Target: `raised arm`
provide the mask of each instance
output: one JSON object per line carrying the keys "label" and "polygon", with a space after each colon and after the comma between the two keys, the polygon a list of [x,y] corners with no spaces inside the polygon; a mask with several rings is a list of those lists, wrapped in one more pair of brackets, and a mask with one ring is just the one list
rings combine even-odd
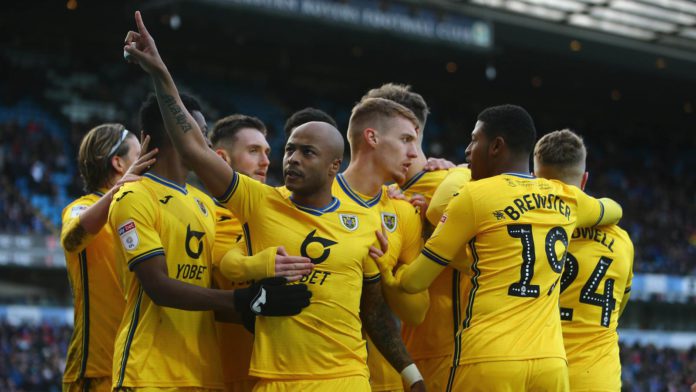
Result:
{"label": "raised arm", "polygon": [[215,196],[219,196],[225,193],[233,178],[233,170],[214,151],[209,148],[202,132],[190,114],[184,107],[173,79],[159,54],[153,38],[149,33],[143,22],[140,12],[136,10],[135,19],[138,31],[129,31],[126,37],[124,51],[128,61],[138,64],[151,76],[167,133],[170,137],[174,146],[190,169],[194,170],[207,189]]}

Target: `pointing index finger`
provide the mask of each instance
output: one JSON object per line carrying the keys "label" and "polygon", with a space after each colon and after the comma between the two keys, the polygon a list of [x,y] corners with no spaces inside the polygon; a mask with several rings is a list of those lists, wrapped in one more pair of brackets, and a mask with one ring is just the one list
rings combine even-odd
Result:
{"label": "pointing index finger", "polygon": [[140,34],[146,37],[149,36],[149,33],[143,22],[142,17],[140,11],[136,11],[135,14],[135,18],[137,27]]}

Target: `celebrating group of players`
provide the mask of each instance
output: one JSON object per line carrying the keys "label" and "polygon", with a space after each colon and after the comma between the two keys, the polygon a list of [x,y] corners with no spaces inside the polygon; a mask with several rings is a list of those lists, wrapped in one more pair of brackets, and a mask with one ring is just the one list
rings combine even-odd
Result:
{"label": "celebrating group of players", "polygon": [[[141,107],[141,141],[118,123],[94,127],[83,139],[77,160],[88,193],[64,208],[62,236],[75,304],[75,329],[68,353],[63,390],[174,391],[404,391],[620,391],[617,320],[628,299],[632,276],[633,247],[626,233],[616,225],[623,211],[611,199],[596,199],[584,194],[586,151],[581,138],[569,130],[551,132],[537,141],[532,117],[518,105],[492,106],[479,114],[466,151],[468,166],[456,167],[440,160],[427,161],[421,148],[428,109],[422,97],[407,86],[388,84],[369,91],[352,110],[347,132],[351,159],[346,169],[339,173],[344,152],[343,137],[329,115],[314,109],[301,110],[288,120],[283,168],[284,188],[265,185],[269,150],[263,121],[239,113],[219,120],[209,132],[197,100],[179,92],[138,12],[137,29],[126,36],[125,57],[150,74],[156,91]],[[190,169],[200,178],[206,193],[186,183]],[[533,152],[534,176],[528,167]]]}

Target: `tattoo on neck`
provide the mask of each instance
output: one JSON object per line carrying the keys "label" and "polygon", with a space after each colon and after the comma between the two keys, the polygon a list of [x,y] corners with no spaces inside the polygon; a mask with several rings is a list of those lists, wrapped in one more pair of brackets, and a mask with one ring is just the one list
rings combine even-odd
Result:
{"label": "tattoo on neck", "polygon": [[188,121],[185,113],[182,109],[177,103],[175,98],[170,95],[164,95],[162,98],[162,103],[166,106],[168,110],[174,117],[176,123],[182,131],[183,133],[187,133],[189,131],[193,128]]}

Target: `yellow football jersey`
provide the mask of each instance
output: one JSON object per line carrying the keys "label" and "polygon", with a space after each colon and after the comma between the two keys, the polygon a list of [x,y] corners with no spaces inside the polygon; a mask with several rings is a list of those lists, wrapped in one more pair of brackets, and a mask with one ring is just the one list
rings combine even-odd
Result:
{"label": "yellow football jersey", "polygon": [[[453,269],[447,269],[440,274],[429,288],[430,306],[423,322],[416,326],[403,325],[402,336],[409,352],[414,360],[433,358],[453,354],[457,330],[452,326],[459,325],[454,320],[454,314],[461,314],[461,305],[459,301],[462,282],[461,273]],[[457,167],[451,169],[426,172],[420,172],[401,187],[402,191],[409,198],[416,194],[422,194],[430,204],[436,190],[451,173],[463,173],[470,178],[470,169]]]}
{"label": "yellow football jersey", "polygon": [[257,317],[255,338],[250,370],[251,375],[268,379],[319,379],[345,377],[353,375],[368,377],[365,342],[362,337],[359,309],[363,281],[380,280],[379,270],[368,254],[369,246],[376,243],[375,231],[381,226],[378,217],[361,207],[341,204],[336,197],[326,208],[316,209],[295,204],[290,197],[277,189],[235,173],[228,189],[219,200],[249,229],[244,233],[252,254],[272,246],[283,245],[289,254],[308,256],[315,265],[314,271],[301,280],[312,292],[311,304],[298,315],[290,317]]}
{"label": "yellow football jersey", "polygon": [[[409,263],[416,258],[422,247],[422,226],[419,214],[411,204],[402,200],[395,200],[388,197],[386,185],[383,187],[377,195],[370,197],[363,195],[351,188],[343,176],[339,174],[333,184],[332,193],[343,205],[352,204],[362,207],[378,215],[385,229],[389,243],[387,258],[394,268],[397,263]],[[400,375],[387,361],[368,338],[368,365],[370,372],[370,383],[373,391],[393,391],[402,389],[402,381]]]}
{"label": "yellow football jersey", "polygon": [[[572,235],[566,260],[566,264],[560,283],[560,300],[563,337],[569,366],[570,384],[572,389],[579,389],[588,385],[598,386],[607,384],[620,389],[620,366],[617,328],[619,313],[625,293],[630,291],[633,273],[632,269],[634,253],[633,245],[627,233],[616,225],[610,225],[596,228],[576,228]],[[586,372],[593,367],[604,370],[613,369],[613,373],[605,377],[586,380]]]}
{"label": "yellow football jersey", "polygon": [[[450,265],[465,275],[468,288],[459,293],[464,307],[461,314],[454,354],[455,363],[463,364],[499,360],[520,360],[555,357],[565,359],[560,320],[558,286],[570,237],[576,225],[587,226],[617,222],[621,215],[621,208],[612,201],[603,202],[587,195],[577,188],[554,180],[539,179],[525,174],[504,174],[466,183],[452,199],[433,235],[427,242],[420,257],[402,274],[401,286],[410,292],[426,288],[443,268]],[[458,258],[467,246],[470,258]]]}
{"label": "yellow football jersey", "polygon": [[[256,379],[248,375],[253,344],[253,335],[241,325],[233,323],[216,322],[223,374],[223,379],[226,384],[238,381]],[[224,277],[217,267],[220,261],[227,251],[236,246],[246,246],[242,225],[231,212],[223,206],[216,203],[215,209],[216,223],[216,236],[213,251],[213,278],[217,288],[231,290],[248,286],[250,282],[232,282]]]}
{"label": "yellow football jersey", "polygon": [[215,234],[215,217],[214,204],[209,197],[193,187],[183,187],[148,172],[141,181],[125,184],[115,196],[110,208],[109,223],[114,233],[126,299],[126,307],[115,346],[113,369],[114,388],[127,387],[185,387],[222,388],[222,379],[213,311],[188,311],[158,306],[147,296],[132,270],[137,263],[147,263],[149,258],[159,255],[165,255],[169,277],[190,284],[209,288],[212,284],[211,260]]}
{"label": "yellow football jersey", "polygon": [[[65,252],[67,270],[74,303],[74,329],[68,349],[63,381],[69,383],[84,378],[111,377],[112,359],[116,334],[125,308],[125,302],[114,256],[115,250],[112,229],[106,224],[96,235],[87,235],[77,249],[72,252]],[[99,200],[104,194],[93,193],[80,197],[64,208],[62,215],[62,239],[71,230],[80,224],[80,214]]]}

